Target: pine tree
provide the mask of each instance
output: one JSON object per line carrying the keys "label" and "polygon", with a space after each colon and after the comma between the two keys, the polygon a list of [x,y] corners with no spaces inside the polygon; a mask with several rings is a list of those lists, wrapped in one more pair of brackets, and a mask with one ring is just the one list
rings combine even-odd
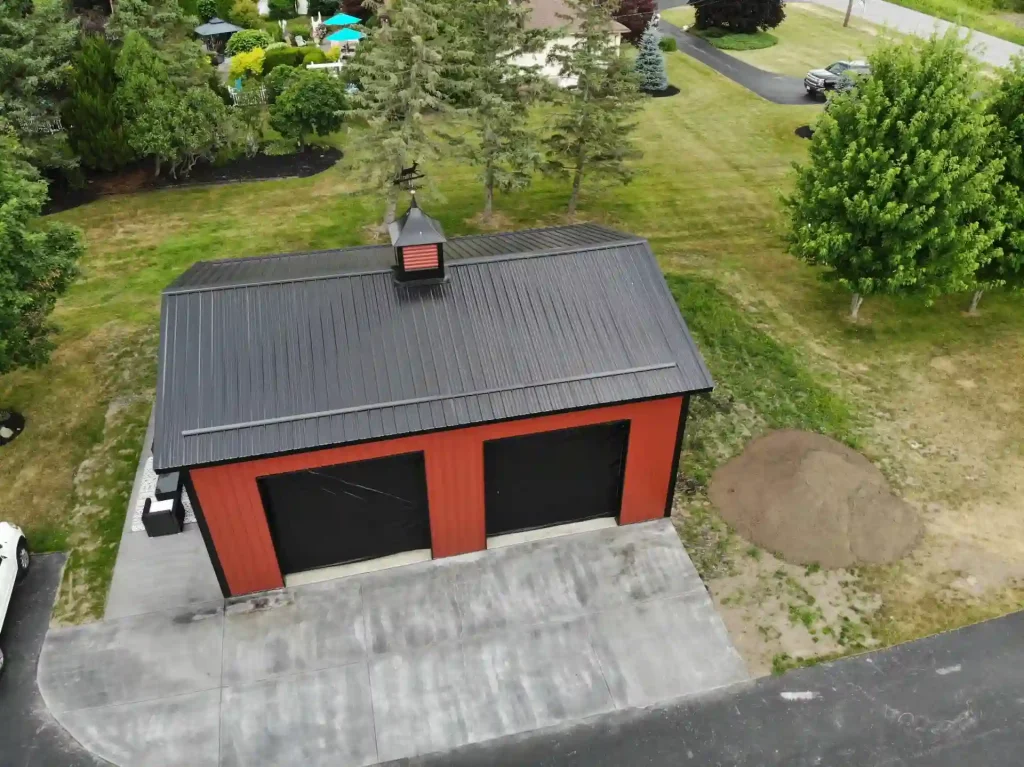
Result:
{"label": "pine tree", "polygon": [[70,96],[64,108],[64,124],[72,147],[86,167],[111,171],[124,165],[132,159],[132,151],[123,134],[123,117],[115,101],[117,82],[115,68],[117,56],[105,38],[95,35],[83,37],[81,50],[75,54],[72,65]]}
{"label": "pine tree", "polygon": [[659,46],[659,34],[652,24],[643,33],[635,66],[641,89],[647,92],[658,92],[665,91],[669,84],[665,66],[664,55]]}
{"label": "pine tree", "polygon": [[[359,91],[352,98],[353,114],[365,120],[368,126],[356,153],[371,183],[386,199],[385,227],[394,220],[397,197],[396,178],[402,169],[417,163],[421,166],[441,156],[441,138],[425,124],[429,113],[443,113],[451,111],[444,94],[458,92],[461,86],[453,77],[461,68],[467,53],[461,51],[457,31],[446,19],[451,18],[451,7],[436,0],[389,0],[386,6],[388,22],[375,29],[359,27],[368,37],[345,69],[359,85]],[[374,13],[381,13],[386,5],[378,0],[367,0],[365,7]]]}
{"label": "pine tree", "polygon": [[68,18],[61,0],[36,0],[31,4],[7,0],[0,0],[0,118],[15,132],[24,151],[32,164],[39,169],[73,172],[77,162],[60,127],[60,107],[70,71],[69,65],[77,43],[78,21]]}
{"label": "pine tree", "polygon": [[1014,290],[1024,289],[1024,59],[1016,58],[1009,69],[1003,71],[999,84],[987,110],[993,119],[993,138],[990,147],[992,157],[1003,159],[1004,167],[994,193],[1005,225],[1002,235],[996,244],[997,252],[991,261],[980,266],[975,276],[974,290],[969,311],[975,313],[984,291],[997,287],[1004,287]]}
{"label": "pine tree", "polygon": [[207,84],[210,77],[211,67],[201,44],[194,39],[193,30],[199,20],[195,17],[187,15],[176,0],[118,0],[106,28],[108,36],[117,41],[124,41],[132,31],[139,33],[161,59],[173,83],[181,90]]}
{"label": "pine tree", "polygon": [[856,319],[863,296],[874,294],[922,294],[928,297],[967,290],[973,285],[976,271],[995,257],[1003,228],[994,192],[1004,163],[990,152],[993,131],[975,95],[981,88],[978,66],[954,32],[923,43],[911,42],[883,46],[870,56],[871,77],[832,99],[828,111],[820,118],[810,148],[809,163],[796,167],[796,191],[785,201],[789,210],[791,250],[799,259],[824,268],[826,276],[851,291],[851,319]]}
{"label": "pine tree", "polygon": [[524,22],[530,11],[525,3],[506,0],[478,0],[461,5],[459,22],[471,48],[466,81],[470,87],[469,104],[473,140],[455,142],[469,162],[480,169],[485,199],[483,218],[491,220],[495,190],[506,192],[527,187],[542,161],[536,134],[528,124],[528,106],[541,87],[540,75],[515,64],[515,58],[521,55],[542,50],[546,36],[526,30]]}
{"label": "pine tree", "polygon": [[584,178],[592,175],[609,176],[624,183],[630,180],[632,173],[625,161],[640,155],[633,145],[631,135],[636,126],[635,115],[641,96],[633,69],[622,56],[609,35],[612,5],[588,0],[564,0],[572,15],[563,18],[567,23],[576,22],[575,42],[553,46],[548,61],[558,67],[562,81],[575,84],[561,92],[557,113],[552,123],[553,133],[546,139],[548,172],[572,177],[572,190],[567,210],[570,215],[575,214]]}

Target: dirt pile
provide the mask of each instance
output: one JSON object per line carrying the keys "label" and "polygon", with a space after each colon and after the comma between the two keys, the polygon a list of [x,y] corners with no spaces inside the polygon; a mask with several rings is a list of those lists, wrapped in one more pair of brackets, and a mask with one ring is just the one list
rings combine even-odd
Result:
{"label": "dirt pile", "polygon": [[741,454],[714,472],[709,495],[724,519],[744,537],[791,563],[816,564],[828,568],[848,567],[863,563],[883,563],[897,560],[913,547],[922,533],[922,524],[914,510],[891,492],[882,473],[862,455],[840,443],[818,434],[783,429],[752,441]]}

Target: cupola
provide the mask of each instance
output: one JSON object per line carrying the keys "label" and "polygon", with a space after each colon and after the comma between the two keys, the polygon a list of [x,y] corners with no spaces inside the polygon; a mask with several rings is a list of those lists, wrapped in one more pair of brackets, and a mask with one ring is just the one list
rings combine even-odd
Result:
{"label": "cupola", "polygon": [[409,209],[402,217],[390,224],[389,233],[395,253],[395,277],[400,281],[436,280],[444,278],[444,245],[447,241],[440,223],[427,215],[418,207],[414,191]]}

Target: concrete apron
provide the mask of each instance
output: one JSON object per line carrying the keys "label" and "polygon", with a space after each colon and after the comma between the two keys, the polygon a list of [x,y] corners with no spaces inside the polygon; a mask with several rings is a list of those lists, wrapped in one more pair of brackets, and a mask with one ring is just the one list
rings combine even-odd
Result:
{"label": "concrete apron", "polygon": [[745,680],[747,673],[668,519],[561,537],[292,588],[223,606],[220,602],[176,612],[153,612],[49,632],[39,661],[38,684],[51,713],[86,747],[117,765],[143,767],[271,764],[283,767],[353,767],[423,754],[694,694]]}

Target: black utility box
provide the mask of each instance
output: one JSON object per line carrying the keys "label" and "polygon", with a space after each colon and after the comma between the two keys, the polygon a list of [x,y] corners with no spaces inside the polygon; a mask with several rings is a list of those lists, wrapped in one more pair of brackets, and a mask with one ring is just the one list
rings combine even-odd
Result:
{"label": "black utility box", "polygon": [[155,491],[154,495],[157,501],[172,500],[177,501],[180,495],[180,472],[172,472],[166,474],[158,475]]}
{"label": "black utility box", "polygon": [[146,499],[141,520],[149,537],[154,537],[174,534],[182,532],[184,521],[184,508],[179,498],[159,501],[150,498]]}

